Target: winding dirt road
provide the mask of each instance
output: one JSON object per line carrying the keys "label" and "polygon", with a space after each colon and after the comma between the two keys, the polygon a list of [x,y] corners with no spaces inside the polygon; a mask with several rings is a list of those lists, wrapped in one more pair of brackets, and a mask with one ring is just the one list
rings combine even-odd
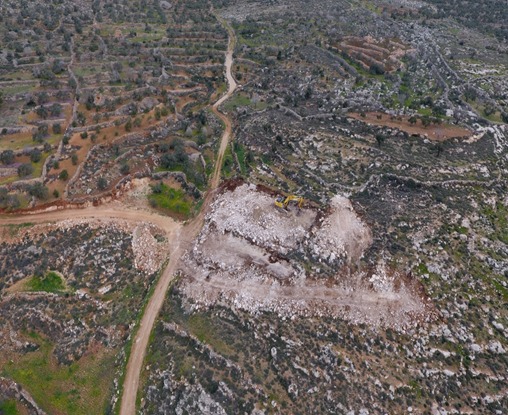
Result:
{"label": "winding dirt road", "polygon": [[222,24],[227,28],[229,37],[228,48],[225,61],[226,72],[226,76],[229,87],[227,93],[222,96],[212,107],[214,114],[222,120],[225,126],[225,129],[222,137],[214,171],[211,183],[211,189],[217,189],[220,179],[220,174],[223,162],[223,157],[230,139],[232,132],[232,126],[230,118],[226,115],[219,111],[219,107],[232,95],[237,87],[237,83],[232,75],[231,70],[233,59],[233,54],[236,42],[234,31],[227,23],[219,18]]}
{"label": "winding dirt road", "polygon": [[218,107],[233,94],[237,86],[231,72],[235,42],[234,32],[231,27],[222,21],[228,31],[229,39],[225,62],[226,76],[229,87],[227,93],[218,100],[212,107],[213,112],[224,122],[225,126],[219,149],[214,172],[211,179],[209,192],[206,196],[200,214],[184,227],[180,228],[174,235],[170,242],[170,249],[171,255],[169,263],[159,280],[154,293],[149,301],[141,321],[139,329],[134,339],[129,360],[127,365],[120,410],[120,415],[134,415],[136,407],[136,398],[139,386],[139,379],[151,331],[163,305],[166,294],[175,273],[180,258],[197,235],[202,226],[206,209],[213,197],[213,193],[217,188],[219,183],[223,157],[232,133],[231,120],[219,111]]}
{"label": "winding dirt road", "polygon": [[70,219],[120,219],[132,222],[150,222],[162,228],[168,236],[170,251],[170,259],[167,265],[158,281],[153,294],[149,299],[143,315],[140,322],[139,329],[135,335],[126,369],[120,408],[120,415],[134,415],[136,410],[136,399],[139,386],[140,375],[151,331],[163,305],[166,294],[172,281],[180,259],[183,254],[197,235],[203,225],[205,213],[219,184],[223,157],[232,134],[232,127],[231,120],[224,114],[219,111],[218,107],[233,94],[237,86],[231,72],[235,42],[234,30],[222,19],[221,23],[226,27],[229,35],[228,49],[226,53],[225,68],[228,85],[228,91],[212,106],[212,110],[223,122],[225,127],[221,140],[214,171],[210,181],[210,188],[205,198],[200,214],[185,226],[165,216],[141,210],[130,209],[117,202],[98,206],[78,209],[67,209],[44,211],[16,216],[0,216],[0,225],[10,225],[26,223],[40,223],[55,222]]}

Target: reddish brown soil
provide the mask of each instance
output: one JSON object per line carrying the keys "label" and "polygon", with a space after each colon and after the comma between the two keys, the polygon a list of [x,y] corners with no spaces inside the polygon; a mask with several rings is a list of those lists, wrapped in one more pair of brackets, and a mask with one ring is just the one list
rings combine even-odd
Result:
{"label": "reddish brown soil", "polygon": [[[392,119],[391,115],[375,112],[370,112],[364,117],[357,113],[348,113],[348,116],[372,125],[384,126],[398,129],[412,135],[424,136],[433,141],[445,141],[452,138],[467,138],[471,136],[472,132],[464,128],[449,124],[432,124],[427,127],[424,127],[420,119],[413,126],[409,121],[409,116],[397,116],[397,118]],[[378,119],[379,115],[381,115],[382,119]]]}

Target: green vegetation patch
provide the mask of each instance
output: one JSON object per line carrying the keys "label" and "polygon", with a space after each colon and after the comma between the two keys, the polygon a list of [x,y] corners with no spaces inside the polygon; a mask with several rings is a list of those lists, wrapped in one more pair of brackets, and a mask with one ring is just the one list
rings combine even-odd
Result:
{"label": "green vegetation patch", "polygon": [[16,406],[16,402],[13,400],[6,400],[4,401],[0,401],[0,414],[3,415],[16,415],[19,413]]}
{"label": "green vegetation patch", "polygon": [[29,282],[28,281],[27,288],[31,291],[39,291],[55,293],[61,292],[66,289],[65,284],[62,278],[57,273],[53,272],[49,272],[43,276],[33,276]]}
{"label": "green vegetation patch", "polygon": [[222,171],[223,175],[227,178],[231,177],[234,171],[234,161],[233,154],[231,148],[231,146],[228,146],[224,154],[223,158]]}
{"label": "green vegetation patch", "polygon": [[234,150],[236,154],[238,161],[241,173],[244,177],[247,173],[246,156],[246,152],[245,148],[241,143],[237,142],[233,142],[232,145],[234,146]]}
{"label": "green vegetation patch", "polygon": [[152,187],[152,194],[148,195],[151,206],[168,211],[185,217],[189,216],[192,208],[192,204],[188,199],[184,191],[172,188],[163,183],[158,183]]}
{"label": "green vegetation patch", "polygon": [[247,96],[243,94],[236,94],[226,102],[222,107],[227,111],[235,110],[238,107],[250,107],[256,110],[263,110],[268,106],[265,102],[253,100]]}
{"label": "green vegetation patch", "polygon": [[508,209],[501,203],[497,203],[496,207],[487,206],[482,212],[487,218],[491,223],[494,230],[493,237],[497,239],[506,244],[508,244]]}
{"label": "green vegetation patch", "polygon": [[87,356],[69,366],[57,365],[52,358],[53,344],[37,335],[35,335],[40,347],[37,351],[25,354],[15,361],[8,362],[4,367],[1,374],[14,380],[27,389],[41,408],[48,413],[83,414],[106,413],[114,375],[114,352],[100,353]]}

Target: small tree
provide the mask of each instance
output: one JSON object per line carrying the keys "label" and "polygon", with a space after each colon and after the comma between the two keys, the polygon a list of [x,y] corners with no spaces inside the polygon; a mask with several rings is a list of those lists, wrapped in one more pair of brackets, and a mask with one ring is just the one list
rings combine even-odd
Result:
{"label": "small tree", "polygon": [[100,177],[97,182],[98,189],[100,190],[104,190],[106,189],[108,184],[106,179],[104,177]]}
{"label": "small tree", "polygon": [[50,113],[52,117],[57,117],[61,115],[62,110],[62,106],[58,103],[55,103],[51,105],[50,109]]}
{"label": "small tree", "polygon": [[41,152],[37,149],[35,149],[31,151],[30,156],[30,160],[34,163],[36,163],[40,161],[42,157],[42,156]]}
{"label": "small tree", "polygon": [[384,68],[379,64],[377,63],[373,63],[369,68],[369,72],[374,75],[383,75],[385,72]]}
{"label": "small tree", "polygon": [[62,181],[66,181],[68,179],[69,175],[67,170],[65,169],[61,171],[59,175],[59,179]]}
{"label": "small tree", "polygon": [[42,125],[38,127],[37,131],[33,133],[32,138],[34,142],[42,143],[40,142],[42,142],[44,138],[48,136],[48,126],[46,125]]}
{"label": "small tree", "polygon": [[13,163],[15,159],[15,155],[13,151],[11,150],[6,150],[1,153],[0,154],[0,162],[1,162],[5,165],[9,165]]}
{"label": "small tree", "polygon": [[28,176],[32,174],[34,170],[31,164],[29,163],[25,163],[21,165],[20,165],[17,170],[19,178],[20,177],[24,177]]}
{"label": "small tree", "polygon": [[386,140],[386,136],[384,134],[378,133],[375,137],[378,144],[378,147],[382,147],[381,146],[384,142]]}
{"label": "small tree", "polygon": [[29,187],[28,192],[30,195],[35,197],[38,199],[47,199],[48,195],[49,192],[47,187],[42,184],[42,183],[39,182],[34,184]]}
{"label": "small tree", "polygon": [[125,126],[125,130],[126,132],[130,132],[132,129],[132,120],[130,119],[126,122]]}
{"label": "small tree", "polygon": [[120,172],[122,175],[126,175],[129,174],[130,170],[129,166],[127,163],[123,163],[120,168]]}
{"label": "small tree", "polygon": [[77,165],[78,161],[78,157],[77,154],[73,153],[75,154],[72,154],[71,159],[71,161],[73,165]]}
{"label": "small tree", "polygon": [[52,130],[54,134],[61,134],[62,132],[62,128],[60,123],[56,123],[52,125]]}
{"label": "small tree", "polygon": [[45,119],[48,117],[48,111],[46,107],[42,106],[41,106],[37,108],[36,111],[37,114],[40,118]]}

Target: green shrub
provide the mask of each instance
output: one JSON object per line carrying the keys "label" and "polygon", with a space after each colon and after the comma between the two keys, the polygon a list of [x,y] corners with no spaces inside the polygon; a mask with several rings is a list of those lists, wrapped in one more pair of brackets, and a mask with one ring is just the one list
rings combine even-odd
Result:
{"label": "green shrub", "polygon": [[169,211],[187,217],[190,215],[192,204],[186,200],[183,190],[171,188],[161,182],[152,187],[152,194],[149,195],[149,201],[151,206],[155,206],[161,209]]}

